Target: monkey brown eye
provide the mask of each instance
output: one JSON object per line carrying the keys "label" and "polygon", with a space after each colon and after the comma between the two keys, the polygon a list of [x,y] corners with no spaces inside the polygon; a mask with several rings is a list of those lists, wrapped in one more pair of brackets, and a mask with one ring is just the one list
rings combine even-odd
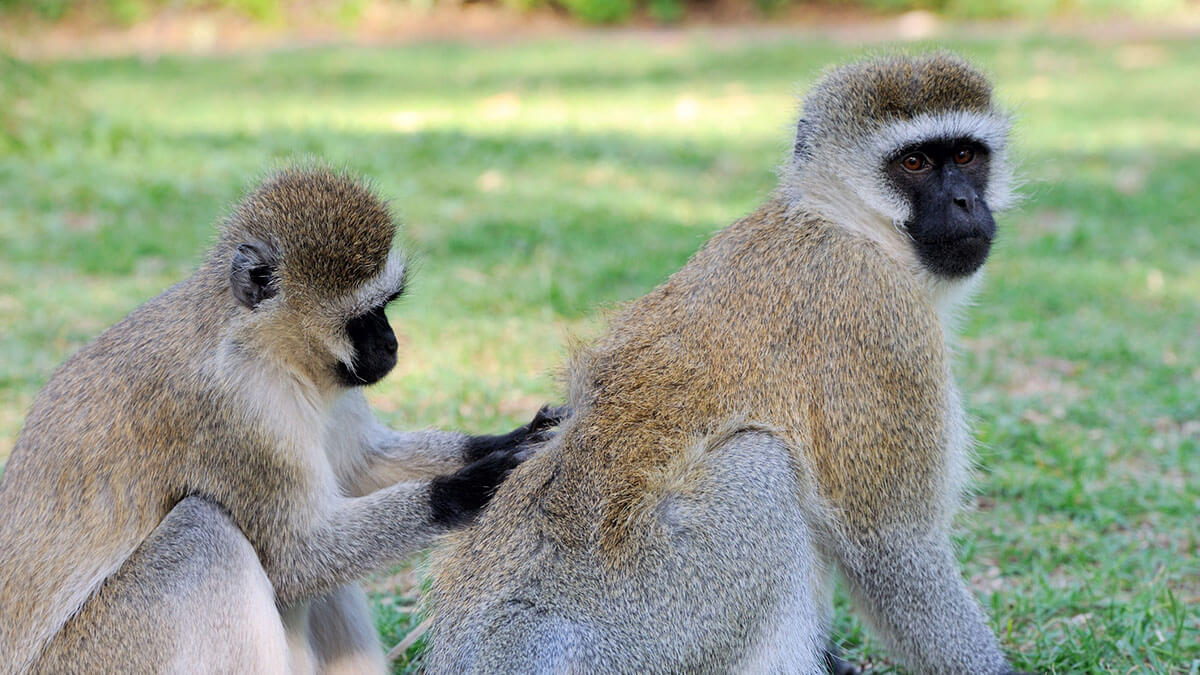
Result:
{"label": "monkey brown eye", "polygon": [[974,158],[974,152],[970,148],[964,147],[958,149],[955,154],[954,158],[955,164],[964,165],[970,163]]}
{"label": "monkey brown eye", "polygon": [[927,161],[923,155],[917,154],[912,154],[903,158],[901,163],[904,168],[911,172],[916,172],[921,170],[926,167]]}

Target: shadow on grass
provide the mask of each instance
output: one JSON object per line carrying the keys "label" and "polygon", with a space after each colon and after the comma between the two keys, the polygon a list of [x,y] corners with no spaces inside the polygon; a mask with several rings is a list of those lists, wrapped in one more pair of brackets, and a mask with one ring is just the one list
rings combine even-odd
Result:
{"label": "shadow on grass", "polygon": [[[194,261],[212,239],[216,222],[239,192],[272,165],[288,164],[289,158],[318,157],[370,177],[393,206],[428,265],[468,266],[488,275],[500,268],[515,272],[534,257],[553,267],[563,286],[531,301],[550,304],[569,317],[589,312],[597,302],[610,302],[647,289],[679,265],[715,230],[726,225],[730,203],[753,207],[745,196],[765,191],[771,174],[725,161],[720,153],[706,154],[685,143],[652,142],[615,135],[480,135],[455,132],[353,133],[316,130],[301,133],[268,129],[255,137],[256,153],[263,158],[256,169],[203,176],[147,171],[142,138],[135,138],[111,156],[81,153],[58,165],[43,164],[36,173],[17,173],[0,162],[0,180],[26,183],[30,189],[14,192],[0,211],[9,224],[0,224],[0,247],[11,264],[63,266],[89,274],[125,276],[150,257],[181,265]],[[155,144],[184,156],[219,155],[227,149],[244,147],[241,134],[141,132]],[[486,173],[502,186],[480,188],[480,177]]]}

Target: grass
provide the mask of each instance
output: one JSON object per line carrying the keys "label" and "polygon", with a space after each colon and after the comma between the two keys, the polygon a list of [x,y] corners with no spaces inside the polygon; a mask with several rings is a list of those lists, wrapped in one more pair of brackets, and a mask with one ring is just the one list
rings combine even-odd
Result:
{"label": "grass", "polygon": [[[368,395],[390,425],[497,431],[523,421],[541,402],[561,397],[552,375],[569,334],[595,335],[600,307],[643,294],[675,269],[714,231],[752,209],[774,185],[774,166],[787,152],[796,99],[823,66],[859,52],[842,44],[751,34],[741,36],[621,34],[482,46],[442,43],[390,48],[332,48],[225,56],[0,63],[0,460],[10,450],[32,397],[61,360],[132,308],[190,272],[223,212],[264,170],[293,158],[316,155],[372,177],[406,223],[402,241],[421,258],[410,297],[390,312],[405,347],[400,367]],[[1200,42],[1013,36],[942,44],[972,55],[995,75],[999,95],[1017,110],[1016,147],[1027,182],[1023,207],[1000,218],[1002,235],[977,307],[966,322],[957,367],[981,443],[975,510],[960,521],[963,567],[1018,668],[1052,673],[1200,672],[1200,287],[1200,104],[1195,91]],[[419,578],[405,567],[373,583],[380,633],[392,645],[415,625]],[[850,659],[884,673],[894,668],[840,599],[836,633]]]}

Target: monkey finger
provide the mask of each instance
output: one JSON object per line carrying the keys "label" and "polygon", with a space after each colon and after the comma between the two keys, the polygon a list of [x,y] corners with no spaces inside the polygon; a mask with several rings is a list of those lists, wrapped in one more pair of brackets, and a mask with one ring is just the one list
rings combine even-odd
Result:
{"label": "monkey finger", "polygon": [[522,442],[517,450],[524,450],[532,446],[541,446],[559,435],[559,430],[554,428],[550,428],[530,433]]}
{"label": "monkey finger", "polygon": [[530,433],[559,425],[565,419],[571,415],[572,411],[569,405],[551,406],[547,404],[541,407],[533,419],[528,426]]}
{"label": "monkey finger", "polygon": [[537,454],[543,450],[547,443],[557,436],[557,432],[549,431],[545,432],[540,432],[533,436],[514,451],[513,455],[519,462],[523,462]]}
{"label": "monkey finger", "polygon": [[512,452],[529,442],[530,432],[528,425],[524,425],[506,434],[496,435],[482,435],[469,437],[466,442],[463,453],[468,462],[473,462],[496,452]]}

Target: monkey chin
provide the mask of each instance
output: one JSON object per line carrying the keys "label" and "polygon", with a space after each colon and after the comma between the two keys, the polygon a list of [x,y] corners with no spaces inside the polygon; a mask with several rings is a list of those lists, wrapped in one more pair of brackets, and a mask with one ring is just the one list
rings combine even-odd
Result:
{"label": "monkey chin", "polygon": [[934,242],[923,242],[918,245],[918,250],[922,263],[931,271],[941,276],[954,279],[969,276],[978,270],[987,260],[993,240],[988,236],[972,235],[951,240]]}
{"label": "monkey chin", "polygon": [[352,368],[344,363],[339,362],[333,367],[336,376],[343,386],[350,387],[368,386],[376,383],[393,370],[397,362],[397,357],[393,354],[377,354],[360,362],[356,361]]}

